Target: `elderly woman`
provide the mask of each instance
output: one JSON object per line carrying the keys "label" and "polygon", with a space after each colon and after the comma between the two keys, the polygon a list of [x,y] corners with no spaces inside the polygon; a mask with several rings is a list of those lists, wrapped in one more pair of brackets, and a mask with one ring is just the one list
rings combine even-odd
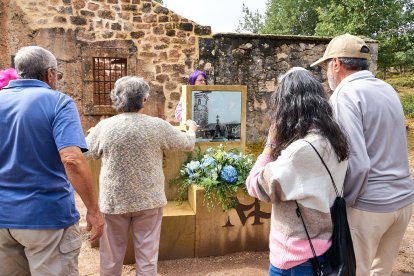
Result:
{"label": "elderly woman", "polygon": [[[303,68],[294,67],[282,78],[275,93],[271,97],[270,101],[271,107],[269,111],[272,125],[268,134],[268,140],[262,153],[258,158],[246,182],[249,195],[272,204],[271,230],[269,239],[270,255],[269,275],[315,275],[310,260],[315,254],[322,265],[326,260],[324,254],[331,247],[332,224],[330,210],[336,195],[330,175],[317,155],[320,154],[330,171],[338,191],[342,191],[343,184],[348,162],[348,146],[345,134],[341,130],[334,118],[332,108],[321,84],[313,77],[311,73]],[[297,203],[310,233],[306,232],[302,223],[296,212]],[[315,253],[312,253],[307,233],[314,247]]]}
{"label": "elderly woman", "polygon": [[94,159],[102,158],[102,165],[100,175],[100,208],[106,223],[103,236],[100,240],[100,263],[101,275],[121,275],[123,260],[127,245],[129,229],[132,225],[137,275],[156,275],[160,233],[163,207],[167,202],[164,190],[164,178],[162,166],[164,150],[175,150],[190,151],[194,148],[197,125],[194,121],[187,121],[188,131],[184,134],[162,119],[142,114],[141,111],[149,95],[149,86],[142,78],[127,76],[117,80],[111,94],[113,106],[120,114],[101,121],[90,132],[86,139],[89,149],[85,156]]}

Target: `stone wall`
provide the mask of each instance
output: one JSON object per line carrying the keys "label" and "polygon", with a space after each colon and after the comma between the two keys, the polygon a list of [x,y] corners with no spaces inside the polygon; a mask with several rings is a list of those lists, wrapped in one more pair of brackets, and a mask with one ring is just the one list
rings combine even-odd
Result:
{"label": "stone wall", "polygon": [[[59,69],[65,74],[57,88],[74,98],[80,111],[82,123],[85,130],[95,125],[102,118],[115,113],[110,106],[93,106],[93,65],[91,61],[93,57],[128,58],[128,74],[143,77],[151,85],[151,94],[144,113],[163,118],[175,125],[174,112],[180,97],[181,85],[187,83],[189,73],[198,68],[206,71],[210,79],[210,84],[225,85],[247,85],[247,144],[258,142],[265,136],[268,126],[265,115],[269,97],[276,87],[278,77],[294,66],[302,66],[311,70],[322,81],[327,89],[325,74],[320,67],[308,68],[311,63],[321,57],[330,38],[291,36],[232,34],[225,33],[212,35],[210,27],[201,26],[172,12],[166,8],[150,0],[0,0],[0,48],[0,68],[10,67],[13,56],[19,48],[29,45],[43,46],[53,52],[57,58]],[[372,51],[372,71],[376,69],[378,44],[374,41],[369,41]]]}
{"label": "stone wall", "polygon": [[80,112],[83,125],[85,129],[95,125],[100,118],[115,112],[89,112],[91,109],[86,102],[91,92],[90,70],[85,64],[85,60],[98,54],[106,56],[116,56],[124,52],[128,60],[128,74],[141,76],[151,84],[151,94],[145,112],[148,114],[160,117],[174,123],[174,110],[180,96],[181,84],[186,84],[189,73],[194,70],[198,56],[198,37],[210,37],[211,33],[210,27],[201,26],[172,12],[166,8],[150,0],[0,0],[0,16],[2,40],[1,44],[0,63],[1,68],[10,67],[11,58],[19,48],[29,45],[39,45],[52,51],[58,59],[59,69],[64,73],[64,77],[59,83],[59,90],[69,94],[76,100]]}
{"label": "stone wall", "polygon": [[[314,73],[324,84],[325,90],[329,91],[325,75],[320,66],[311,69],[309,65],[321,57],[331,38],[317,37],[289,36],[263,35],[235,34],[224,33],[216,34],[211,38],[201,38],[199,43],[200,51],[198,66],[207,72],[211,84],[220,85],[247,85],[247,144],[260,142],[266,137],[269,123],[266,119],[267,104],[271,94],[275,91],[278,77],[283,74],[290,68],[296,66],[305,67]],[[377,41],[366,40],[372,51],[371,70],[376,71],[378,47]]]}

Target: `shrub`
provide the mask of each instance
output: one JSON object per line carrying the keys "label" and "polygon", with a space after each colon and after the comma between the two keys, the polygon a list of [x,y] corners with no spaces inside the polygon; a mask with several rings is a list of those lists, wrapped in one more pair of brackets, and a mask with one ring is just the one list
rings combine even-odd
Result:
{"label": "shrub", "polygon": [[401,101],[405,115],[406,117],[410,118],[414,118],[414,94],[410,94],[412,93],[408,94],[401,95]]}
{"label": "shrub", "polygon": [[204,188],[204,202],[210,210],[218,201],[225,212],[238,205],[237,192],[240,188],[245,189],[245,182],[253,165],[253,159],[251,155],[247,155],[235,149],[226,151],[221,144],[218,148],[209,148],[203,153],[198,150],[195,154],[191,155],[188,161],[183,164],[180,172],[180,176],[174,181],[178,186],[178,201],[182,202],[186,196],[190,185],[195,184]]}

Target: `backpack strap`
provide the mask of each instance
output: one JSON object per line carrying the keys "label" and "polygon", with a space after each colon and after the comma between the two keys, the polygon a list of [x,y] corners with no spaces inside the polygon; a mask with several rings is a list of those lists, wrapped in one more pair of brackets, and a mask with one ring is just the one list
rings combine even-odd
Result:
{"label": "backpack strap", "polygon": [[[309,259],[311,263],[314,270],[315,275],[324,275],[321,268],[320,264],[318,260],[309,234],[306,225],[302,216],[298,202],[295,199],[296,207],[297,205],[296,212],[297,216],[301,219],[303,225],[312,251],[314,258]],[[317,154],[323,164],[328,172],[330,176],[333,186],[338,197],[340,197],[332,175],[326,164],[321,156],[314,146],[309,141],[305,140],[302,140],[308,143],[314,150]]]}
{"label": "backpack strap", "polygon": [[338,191],[332,175],[326,164],[323,159],[319,153],[313,145],[313,144],[306,140],[302,140],[308,143],[314,150],[317,154],[323,164],[328,172],[332,181],[333,186],[335,190],[337,197],[340,197],[340,195]]}
{"label": "backpack strap", "polygon": [[313,245],[306,226],[304,222],[304,220],[301,213],[300,208],[297,201],[295,199],[296,207],[297,205],[296,213],[297,215],[301,220],[305,230],[309,243],[314,257],[316,258],[316,253],[314,249]]}
{"label": "backpack strap", "polygon": [[324,276],[324,274],[323,272],[315,251],[309,234],[303,218],[302,216],[298,202],[295,199],[296,207],[297,205],[296,212],[297,215],[301,220],[306,233],[308,240],[313,256],[314,257],[309,259],[309,260],[311,264],[314,271],[314,275],[317,276]]}

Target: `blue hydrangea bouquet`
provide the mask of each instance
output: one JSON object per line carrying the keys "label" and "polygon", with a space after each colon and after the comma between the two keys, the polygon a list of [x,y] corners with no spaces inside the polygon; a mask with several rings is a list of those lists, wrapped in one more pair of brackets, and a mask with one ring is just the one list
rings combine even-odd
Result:
{"label": "blue hydrangea bouquet", "polygon": [[184,163],[180,171],[179,181],[175,181],[179,187],[178,192],[178,201],[182,202],[187,195],[188,187],[193,184],[200,186],[204,188],[204,203],[210,210],[215,204],[219,203],[224,211],[227,211],[234,207],[238,204],[237,191],[241,188],[245,190],[245,181],[253,165],[253,159],[251,155],[244,154],[238,150],[234,149],[226,151],[223,145],[215,148],[209,147],[205,152],[197,151],[194,158],[194,154],[190,155],[188,161]]}

